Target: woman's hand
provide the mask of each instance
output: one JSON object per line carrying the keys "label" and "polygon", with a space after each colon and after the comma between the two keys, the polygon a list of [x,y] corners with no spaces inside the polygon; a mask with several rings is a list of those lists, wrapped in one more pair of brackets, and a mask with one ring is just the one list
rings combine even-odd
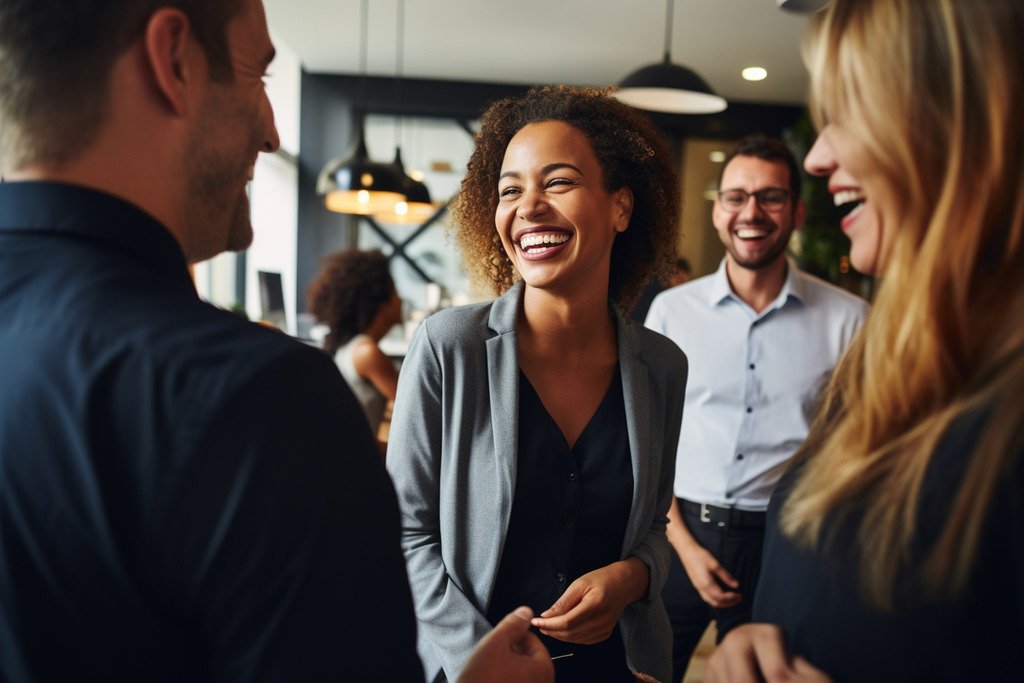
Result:
{"label": "woman's hand", "polygon": [[625,607],[645,595],[649,584],[649,572],[647,567],[639,558],[631,557],[589,572],[573,582],[553,605],[531,623],[544,634],[567,642],[583,644],[594,644],[605,640],[610,636]]}
{"label": "woman's hand", "polygon": [[790,658],[786,650],[783,633],[779,627],[769,624],[747,624],[730,631],[709,659],[705,668],[705,682],[710,683],[758,683],[762,681],[769,683],[832,683],[828,676],[801,657]]}

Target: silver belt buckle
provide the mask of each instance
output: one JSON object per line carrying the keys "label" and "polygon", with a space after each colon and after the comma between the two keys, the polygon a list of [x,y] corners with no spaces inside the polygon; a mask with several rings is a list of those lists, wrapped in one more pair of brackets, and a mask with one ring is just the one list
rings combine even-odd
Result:
{"label": "silver belt buckle", "polygon": [[706,503],[702,503],[700,507],[700,521],[704,523],[709,523],[712,521],[710,515],[710,511]]}

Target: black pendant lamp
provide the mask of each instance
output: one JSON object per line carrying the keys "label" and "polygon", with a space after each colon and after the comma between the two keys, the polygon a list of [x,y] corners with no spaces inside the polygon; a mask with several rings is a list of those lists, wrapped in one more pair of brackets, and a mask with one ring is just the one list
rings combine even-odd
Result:
{"label": "black pendant lamp", "polygon": [[405,195],[404,199],[394,203],[388,208],[374,215],[379,222],[393,224],[422,224],[432,217],[436,210],[432,202],[429,191],[424,183],[413,178],[406,173],[401,155],[401,147],[396,147],[395,158],[392,163],[402,178],[402,190]]}
{"label": "black pendant lamp", "polygon": [[[331,211],[350,214],[371,215],[394,206],[396,202],[404,201],[402,175],[397,172],[393,164],[375,162],[369,156],[365,142],[365,122],[361,112],[357,122],[357,140],[348,158],[331,160],[322,170],[317,180],[317,194],[324,197],[325,206]],[[360,74],[360,104],[365,108],[367,35],[368,31],[368,0],[363,0],[362,7]]]}
{"label": "black pendant lamp", "polygon": [[828,5],[830,0],[777,0],[777,4],[781,9],[796,13],[813,13],[821,10]]}
{"label": "black pendant lamp", "polygon": [[662,62],[643,67],[625,77],[619,84],[619,89],[614,96],[632,106],[650,111],[685,114],[708,114],[723,111],[727,106],[726,100],[715,93],[707,83],[694,70],[671,62],[670,53],[672,30],[672,12],[674,0],[667,0],[664,57]]}
{"label": "black pendant lamp", "polygon": [[[395,157],[392,163],[400,177],[404,199],[394,202],[390,206],[373,216],[379,222],[391,224],[422,224],[432,217],[435,211],[428,189],[424,183],[413,178],[406,173],[401,154],[401,147],[398,141],[401,134],[401,112],[396,119],[396,146]],[[404,0],[399,0],[397,8],[396,35],[396,97],[399,113],[402,109],[402,85],[404,62],[404,16],[405,4]]]}

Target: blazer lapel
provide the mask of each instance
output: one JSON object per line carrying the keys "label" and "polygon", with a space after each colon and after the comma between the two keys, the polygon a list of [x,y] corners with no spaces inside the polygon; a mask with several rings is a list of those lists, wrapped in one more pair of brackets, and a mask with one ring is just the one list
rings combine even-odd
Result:
{"label": "blazer lapel", "polygon": [[486,341],[487,359],[487,373],[492,432],[498,482],[497,490],[498,518],[501,522],[499,548],[503,546],[507,523],[510,517],[516,482],[518,447],[518,414],[519,370],[515,329],[515,321],[520,304],[523,285],[519,283],[497,299],[491,307],[488,323],[495,335]]}
{"label": "blazer lapel", "polygon": [[650,402],[649,369],[641,354],[639,334],[631,322],[626,320],[615,310],[620,371],[622,382],[628,435],[634,479],[632,505],[622,551],[623,557],[633,548],[646,528],[642,521],[649,517],[644,513],[645,507],[652,504],[650,499],[657,494],[657,478],[659,470],[651,461],[656,452],[652,447],[659,436],[651,433],[652,424],[647,411]]}

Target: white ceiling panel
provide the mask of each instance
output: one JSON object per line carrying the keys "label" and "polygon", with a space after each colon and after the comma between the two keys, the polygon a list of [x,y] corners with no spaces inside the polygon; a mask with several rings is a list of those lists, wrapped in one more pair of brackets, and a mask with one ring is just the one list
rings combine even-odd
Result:
{"label": "white ceiling panel", "polygon": [[[405,0],[406,29],[404,71],[407,77],[523,84],[535,83],[612,84],[636,68],[661,60],[664,38],[665,5],[663,0],[602,1],[592,0]],[[775,0],[675,0],[672,60],[696,70],[721,96],[739,101],[796,104],[805,100],[807,77],[800,58],[800,43],[808,17],[778,10]],[[264,0],[273,33],[299,56],[307,72],[359,74],[359,39],[361,0]],[[374,76],[390,76],[396,73],[396,23],[398,0],[370,0],[367,72]],[[740,70],[753,64],[768,69],[768,79],[754,84],[741,79]]]}

